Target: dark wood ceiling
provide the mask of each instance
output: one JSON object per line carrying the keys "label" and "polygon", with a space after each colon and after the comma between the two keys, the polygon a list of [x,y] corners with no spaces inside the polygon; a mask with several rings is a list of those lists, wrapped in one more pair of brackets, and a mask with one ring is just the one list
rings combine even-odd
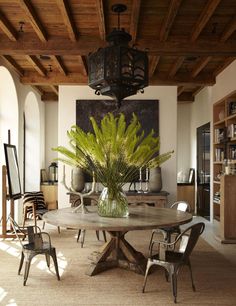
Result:
{"label": "dark wood ceiling", "polygon": [[127,5],[127,11],[121,15],[121,26],[132,35],[134,44],[141,49],[148,49],[149,60],[150,85],[178,85],[178,102],[189,102],[194,101],[194,97],[204,86],[213,85],[217,75],[236,59],[236,0],[109,0],[12,0],[0,0],[0,53],[1,61],[15,70],[19,75],[22,83],[34,86],[41,94],[44,101],[57,99],[59,84],[87,84],[87,55],[98,48],[106,45],[105,37],[117,24],[117,17],[111,10],[111,6],[116,3],[122,3]]}

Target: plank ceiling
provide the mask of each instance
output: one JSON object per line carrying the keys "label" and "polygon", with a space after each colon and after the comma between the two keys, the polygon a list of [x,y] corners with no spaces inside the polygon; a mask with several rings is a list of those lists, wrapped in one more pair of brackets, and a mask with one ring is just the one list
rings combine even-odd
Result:
{"label": "plank ceiling", "polygon": [[150,85],[178,85],[178,102],[194,102],[194,97],[204,86],[213,85],[217,75],[227,67],[236,57],[236,0],[103,0],[0,0],[0,53],[1,61],[16,71],[20,77],[21,83],[33,85],[41,94],[44,101],[57,99],[59,84],[87,84],[87,55],[98,48],[106,45],[105,37],[117,24],[117,17],[111,10],[111,6],[116,3],[122,3],[127,5],[127,11],[121,15],[121,26],[132,35],[134,44],[140,49],[148,49],[149,59]]}

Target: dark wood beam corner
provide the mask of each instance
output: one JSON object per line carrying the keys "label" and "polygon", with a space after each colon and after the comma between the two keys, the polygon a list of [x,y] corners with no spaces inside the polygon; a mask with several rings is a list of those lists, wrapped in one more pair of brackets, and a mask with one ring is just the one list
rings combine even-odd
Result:
{"label": "dark wood beam corner", "polygon": [[2,29],[2,30],[8,37],[11,41],[17,41],[18,35],[17,31],[14,28],[6,18],[0,10],[0,29]]}
{"label": "dark wood beam corner", "polygon": [[96,0],[96,5],[98,20],[98,24],[100,36],[101,40],[104,40],[105,42],[106,36],[106,27],[104,15],[104,11],[103,0]]}
{"label": "dark wood beam corner", "polygon": [[47,75],[47,71],[41,63],[36,56],[32,55],[26,55],[26,57],[28,61],[40,75],[45,77]]}
{"label": "dark wood beam corner", "polygon": [[61,12],[64,22],[65,25],[67,29],[70,40],[75,42],[77,39],[78,35],[73,19],[70,7],[69,8],[69,4],[67,0],[57,0],[57,4]]}
{"label": "dark wood beam corner", "polygon": [[213,14],[217,7],[221,1],[222,0],[208,0],[207,3],[204,8],[200,15],[196,24],[192,32],[191,39],[192,42],[197,40],[197,39],[201,33],[207,23]]}
{"label": "dark wood beam corner", "polygon": [[178,10],[182,1],[183,0],[171,0],[170,5],[169,5],[167,14],[161,27],[160,34],[160,41],[166,41],[168,37],[169,33],[174,22],[174,20],[178,12]]}
{"label": "dark wood beam corner", "polygon": [[44,92],[41,96],[41,100],[44,102],[52,101],[57,102],[58,102],[58,94],[57,94],[53,92]]}
{"label": "dark wood beam corner", "polygon": [[177,99],[178,103],[185,103],[194,102],[194,97],[191,92],[184,92],[180,94]]}
{"label": "dark wood beam corner", "polygon": [[0,56],[4,61],[7,67],[9,67],[9,68],[14,70],[18,75],[22,77],[24,75],[24,71],[11,56],[7,55],[3,55],[1,56]]}
{"label": "dark wood beam corner", "polygon": [[160,60],[160,56],[149,56],[149,78],[151,78],[154,74],[157,69],[158,64]]}
{"label": "dark wood beam corner", "polygon": [[132,8],[131,13],[130,30],[130,34],[132,37],[132,42],[134,43],[136,40],[138,28],[139,20],[140,10],[141,4],[141,0],[133,0]]}
{"label": "dark wood beam corner", "polygon": [[25,0],[18,0],[21,6],[29,20],[31,24],[31,25],[39,38],[42,42],[46,42],[47,40],[47,36],[46,32],[37,15],[34,8],[30,2],[31,1]]}

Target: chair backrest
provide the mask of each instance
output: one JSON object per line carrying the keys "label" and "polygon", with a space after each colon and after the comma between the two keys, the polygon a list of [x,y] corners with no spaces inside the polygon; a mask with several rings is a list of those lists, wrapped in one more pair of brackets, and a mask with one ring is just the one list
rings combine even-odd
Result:
{"label": "chair backrest", "polygon": [[28,203],[32,203],[36,204],[36,209],[38,210],[42,209],[46,209],[46,205],[43,193],[42,191],[36,191],[34,192],[25,192],[23,198],[23,205],[27,204]]}
{"label": "chair backrest", "polygon": [[181,237],[185,237],[188,236],[188,238],[186,241],[187,244],[185,250],[183,254],[182,259],[184,261],[188,260],[188,259],[192,252],[198,240],[200,235],[203,233],[205,226],[206,225],[202,222],[199,222],[189,227],[179,235],[179,239],[181,239]]}
{"label": "chair backrest", "polygon": [[183,211],[183,212],[190,211],[190,206],[188,202],[184,201],[178,201],[174,203],[170,206],[170,208],[178,210]]}
{"label": "chair backrest", "polygon": [[26,237],[26,233],[23,228],[19,226],[15,220],[9,215],[8,218],[13,229],[14,233],[16,236],[22,247],[23,247],[22,238],[25,238]]}

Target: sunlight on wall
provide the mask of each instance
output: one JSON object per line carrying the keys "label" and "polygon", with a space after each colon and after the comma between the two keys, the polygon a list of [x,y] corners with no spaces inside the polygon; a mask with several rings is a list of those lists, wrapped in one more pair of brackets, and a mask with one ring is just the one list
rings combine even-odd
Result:
{"label": "sunlight on wall", "polygon": [[[15,145],[18,150],[18,123],[19,125],[18,117],[19,115],[17,94],[15,84],[11,75],[9,71],[4,67],[0,66],[0,123],[0,166],[5,165],[5,157],[3,147],[3,143],[8,143],[8,130],[12,131],[11,132],[11,144]],[[2,198],[2,183],[0,179],[0,199]],[[2,178],[2,167],[0,167],[0,178]],[[2,214],[2,206],[0,206],[0,217]]]}
{"label": "sunlight on wall", "polygon": [[26,97],[24,112],[25,110],[25,165],[25,191],[36,191],[40,190],[40,119],[39,108],[36,96],[32,91]]}

